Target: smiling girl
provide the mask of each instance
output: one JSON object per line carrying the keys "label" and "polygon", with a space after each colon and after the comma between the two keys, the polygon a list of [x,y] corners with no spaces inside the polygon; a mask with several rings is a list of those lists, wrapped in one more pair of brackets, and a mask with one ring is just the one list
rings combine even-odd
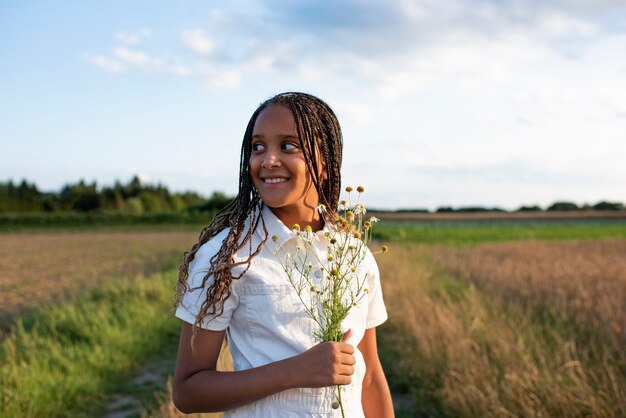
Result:
{"label": "smiling girl", "polygon": [[[225,411],[224,417],[326,417],[341,416],[334,407],[333,385],[343,385],[343,401],[348,417],[392,417],[393,413],[390,392],[378,357],[375,327],[387,319],[376,262],[370,252],[360,267],[367,276],[369,292],[350,313],[346,321],[343,341],[316,343],[312,338],[315,323],[304,311],[271,245],[267,245],[268,237],[277,236],[276,246],[288,249],[295,244],[296,235],[287,225],[311,225],[313,231],[321,236],[331,227],[338,208],[342,146],[341,130],[335,115],[328,105],[316,97],[302,93],[282,93],[262,103],[252,115],[244,135],[241,153],[239,191],[237,197],[201,232],[199,240],[186,255],[180,270],[176,299],[176,316],[183,320],[173,388],[174,403],[183,413]],[[235,371],[216,371],[217,358],[227,333]],[[317,210],[321,203],[328,209],[324,217]],[[315,266],[315,277],[322,278],[320,266]]]}

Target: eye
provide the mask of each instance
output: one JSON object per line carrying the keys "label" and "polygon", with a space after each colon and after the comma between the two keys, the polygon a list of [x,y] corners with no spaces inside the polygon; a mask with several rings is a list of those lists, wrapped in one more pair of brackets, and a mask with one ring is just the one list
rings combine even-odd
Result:
{"label": "eye", "polygon": [[252,151],[255,152],[265,151],[265,147],[262,143],[258,142],[257,142],[252,144]]}
{"label": "eye", "polygon": [[286,151],[293,151],[298,149],[299,148],[298,144],[291,142],[286,142],[282,144],[282,149]]}

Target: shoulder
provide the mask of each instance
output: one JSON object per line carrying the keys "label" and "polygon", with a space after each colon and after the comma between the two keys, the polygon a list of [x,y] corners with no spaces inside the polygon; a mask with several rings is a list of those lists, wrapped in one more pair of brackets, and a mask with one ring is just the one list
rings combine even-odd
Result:
{"label": "shoulder", "polygon": [[379,276],[379,270],[378,265],[376,259],[371,251],[369,247],[365,247],[365,255],[363,259],[363,266],[368,272],[370,278]]}
{"label": "shoulder", "polygon": [[365,246],[365,258],[366,262],[376,264],[376,260],[371,250],[368,246]]}
{"label": "shoulder", "polygon": [[193,260],[200,259],[205,259],[208,257],[209,259],[218,252],[221,247],[223,242],[227,236],[229,232],[229,228],[225,228],[201,246],[196,253]]}
{"label": "shoulder", "polygon": [[198,275],[198,273],[205,272],[210,268],[211,260],[219,251],[225,238],[228,234],[230,228],[226,228],[213,237],[208,241],[200,246],[194,255],[194,256],[189,265],[189,280],[193,283],[198,280],[198,277],[203,277],[203,274]]}

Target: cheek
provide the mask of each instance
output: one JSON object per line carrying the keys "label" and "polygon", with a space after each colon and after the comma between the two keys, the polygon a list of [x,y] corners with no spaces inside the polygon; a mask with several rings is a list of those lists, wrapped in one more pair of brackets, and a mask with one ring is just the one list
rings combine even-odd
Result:
{"label": "cheek", "polygon": [[259,164],[252,158],[251,158],[248,165],[249,167],[249,175],[250,179],[255,186],[256,187],[260,186],[259,185],[259,180],[258,176],[259,172]]}
{"label": "cheek", "polygon": [[255,174],[258,170],[260,166],[259,159],[252,156],[249,161],[249,171],[252,173],[250,174]]}

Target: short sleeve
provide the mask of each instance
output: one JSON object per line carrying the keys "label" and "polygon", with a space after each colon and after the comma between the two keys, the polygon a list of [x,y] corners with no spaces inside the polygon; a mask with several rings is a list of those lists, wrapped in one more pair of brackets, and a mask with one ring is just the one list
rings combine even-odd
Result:
{"label": "short sleeve", "polygon": [[[189,275],[187,281],[190,288],[184,295],[180,304],[175,312],[175,316],[190,324],[194,324],[201,307],[206,297],[206,290],[213,282],[213,278],[209,277],[204,287],[196,288],[202,284],[202,281],[210,266],[210,260],[217,252],[222,239],[215,242],[215,238],[201,246],[189,266]],[[209,315],[202,319],[199,325],[201,328],[214,331],[220,331],[224,330],[228,327],[234,311],[237,307],[239,302],[239,297],[233,282],[231,289],[231,294],[224,304],[223,313],[219,314],[221,307],[218,303],[215,311],[220,315]]]}
{"label": "short sleeve", "polygon": [[365,260],[366,261],[368,270],[368,285],[369,289],[368,300],[368,310],[366,322],[366,329],[373,328],[385,322],[388,318],[386,307],[384,302],[380,280],[380,275],[377,262],[369,250]]}

